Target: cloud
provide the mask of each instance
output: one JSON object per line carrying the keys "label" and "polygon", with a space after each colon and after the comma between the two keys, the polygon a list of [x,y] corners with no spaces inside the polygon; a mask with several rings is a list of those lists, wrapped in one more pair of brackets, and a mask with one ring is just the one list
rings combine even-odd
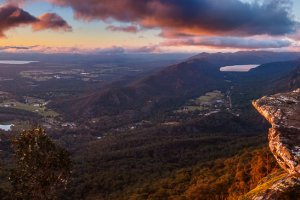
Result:
{"label": "cloud", "polygon": [[111,25],[109,26],[105,29],[115,32],[123,32],[132,33],[136,33],[140,31],[138,27],[136,26],[131,25],[129,26],[117,26]]}
{"label": "cloud", "polygon": [[4,51],[19,50],[29,50],[37,46],[2,46],[1,48],[0,46],[0,51]]}
{"label": "cloud", "polygon": [[128,53],[156,53],[161,52],[160,48],[156,45],[152,45],[148,46],[145,46],[133,48],[129,48],[125,51]]}
{"label": "cloud", "polygon": [[125,49],[121,47],[112,47],[110,48],[102,48],[90,49],[82,50],[82,52],[87,52],[95,54],[121,54],[125,53]]}
{"label": "cloud", "polygon": [[47,13],[43,14],[40,18],[38,18],[34,16],[20,8],[19,8],[17,4],[9,3],[7,3],[0,7],[0,37],[4,37],[7,30],[21,26],[28,26],[32,25],[32,28],[37,31],[39,30],[50,29],[55,30],[62,29],[60,30],[70,31],[71,27],[68,25],[66,21],[61,18],[61,17],[54,13]]}
{"label": "cloud", "polygon": [[72,31],[72,27],[61,17],[55,13],[46,13],[37,18],[39,19],[38,22],[34,23],[33,26],[33,30],[38,31],[47,29],[58,30],[68,31]]}
{"label": "cloud", "polygon": [[68,54],[98,54],[105,55],[120,54],[137,53],[135,54],[144,53],[153,53],[160,52],[160,50],[157,46],[153,46],[131,47],[123,47],[115,46],[107,48],[90,48],[68,47],[56,47],[42,46],[37,45],[33,46],[6,46],[0,47],[0,52],[19,53],[32,53],[53,54],[59,53]]}
{"label": "cloud", "polygon": [[12,28],[13,28],[24,25],[29,25],[38,22],[38,19],[33,16],[27,12],[23,10],[12,4],[7,4],[5,5],[0,7],[0,37],[4,37],[5,36],[4,32]]}
{"label": "cloud", "polygon": [[84,20],[112,20],[128,23],[135,23],[145,28],[160,28],[164,31],[171,32],[175,34],[196,35],[222,35],[229,34],[237,36],[242,36],[261,35],[265,34],[270,35],[283,35],[295,32],[295,26],[297,23],[290,14],[291,12],[291,0],[266,0],[261,3],[256,1],[253,3],[248,3],[237,0],[190,0],[186,1],[182,0],[100,0],[97,1],[93,0],[78,1],[80,0],[47,0],[57,5],[72,7],[75,12],[75,17]]}
{"label": "cloud", "polygon": [[298,33],[291,37],[297,41],[300,41],[300,30]]}
{"label": "cloud", "polygon": [[172,39],[168,41],[162,42],[161,45],[166,46],[204,46],[208,47],[225,48],[229,48],[250,49],[254,49],[273,48],[277,48],[288,47],[292,45],[292,41],[285,39],[255,39],[251,38],[229,37],[192,37],[190,38]]}
{"label": "cloud", "polygon": [[116,46],[109,48],[105,48],[87,49],[81,49],[81,52],[96,54],[120,54],[133,53],[137,54],[146,53],[153,53],[160,52],[160,50],[158,46],[154,45],[148,45],[150,46],[132,47],[120,47]]}
{"label": "cloud", "polygon": [[297,31],[296,32],[289,35],[287,36],[290,38],[299,42],[300,42],[300,23],[297,27]]}

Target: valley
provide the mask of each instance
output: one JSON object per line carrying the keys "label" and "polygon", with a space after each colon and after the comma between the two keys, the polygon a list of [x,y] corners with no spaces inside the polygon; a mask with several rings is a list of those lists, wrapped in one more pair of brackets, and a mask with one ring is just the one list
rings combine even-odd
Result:
{"label": "valley", "polygon": [[[111,69],[95,63],[89,68],[80,68],[77,63],[60,65],[41,62],[21,66],[6,67],[1,76],[15,81],[1,81],[0,116],[0,149],[6,160],[10,158],[8,139],[20,130],[41,125],[56,142],[70,151],[74,165],[74,174],[69,190],[60,194],[62,199],[87,199],[91,198],[116,199],[156,199],[179,198],[198,199],[190,193],[198,188],[197,195],[208,199],[202,191],[207,190],[207,186],[195,182],[195,177],[216,180],[215,176],[207,172],[208,168],[217,165],[215,171],[233,176],[234,172],[227,166],[224,172],[219,171],[225,162],[231,162],[234,167],[240,162],[238,155],[243,155],[249,152],[260,152],[266,144],[266,131],[270,125],[252,108],[251,101],[264,95],[293,89],[299,87],[299,77],[294,72],[299,70],[300,63],[296,60],[286,61],[280,56],[270,56],[267,63],[245,72],[220,71],[220,66],[244,64],[256,56],[253,52],[224,55],[224,61],[219,56],[197,57],[175,64],[142,72],[134,68],[126,67],[120,70],[113,65]],[[223,194],[212,182],[212,188],[216,190],[210,194],[209,198],[219,195],[234,195],[230,193]],[[230,182],[234,179],[223,179],[229,182],[222,182],[222,187],[231,191],[235,186]],[[255,154],[250,156],[264,157],[267,152]],[[257,57],[258,62],[263,62],[266,58]],[[285,87],[269,87],[275,83]],[[238,192],[243,194],[254,186]],[[114,76],[115,78],[101,79],[106,76]],[[261,173],[262,178],[269,173]]]}
{"label": "valley", "polygon": [[[231,104],[229,102],[225,102],[225,99],[224,94],[223,94],[219,91],[215,90],[217,91],[213,91],[206,93],[206,94],[195,99],[190,100],[182,107],[178,110],[175,112],[182,113],[186,113],[198,111],[209,111],[209,113],[219,111],[223,106],[224,108],[226,103],[227,105]],[[217,110],[213,110],[214,107]]]}
{"label": "valley", "polygon": [[[252,114],[250,101],[266,93],[272,93],[266,88],[261,88],[260,85],[268,86],[268,81],[277,80],[276,73],[266,80],[263,74],[265,67],[261,66],[241,74],[237,72],[225,71],[219,71],[221,59],[217,60],[208,56],[200,59],[196,57],[182,63],[165,68],[156,72],[147,72],[151,75],[134,75],[130,78],[121,78],[112,72],[119,72],[122,77],[127,77],[126,73],[139,72],[143,69],[136,70],[130,67],[123,67],[121,71],[112,63],[110,67],[96,64],[91,67],[79,68],[78,64],[66,64],[59,66],[52,63],[28,63],[20,66],[14,64],[10,67],[2,66],[5,71],[2,75],[5,79],[18,80],[18,84],[12,85],[7,80],[0,85],[1,90],[0,113],[0,124],[14,124],[14,130],[22,130],[22,126],[26,127],[38,123],[48,130],[61,132],[68,128],[76,133],[85,130],[91,138],[98,138],[107,135],[162,125],[173,127],[190,120],[204,118],[226,112],[243,120],[249,120],[249,124],[256,123],[254,119],[249,119]],[[279,62],[271,66],[279,66],[286,65],[284,69],[288,75],[289,70],[288,66],[298,65],[293,62]],[[243,60],[235,63],[238,67],[248,57],[242,52]],[[276,58],[271,57],[269,62],[282,59],[280,53]],[[100,81],[100,77],[105,77],[106,75],[116,77],[105,80]],[[278,71],[278,76],[284,76],[283,71]],[[251,52],[247,55],[251,58],[256,54]],[[224,57],[223,63],[227,64],[228,57]],[[238,54],[232,54],[233,58],[238,58]],[[83,116],[75,119],[70,116]],[[169,80],[165,83],[159,80]],[[39,67],[43,64],[43,70]]]}

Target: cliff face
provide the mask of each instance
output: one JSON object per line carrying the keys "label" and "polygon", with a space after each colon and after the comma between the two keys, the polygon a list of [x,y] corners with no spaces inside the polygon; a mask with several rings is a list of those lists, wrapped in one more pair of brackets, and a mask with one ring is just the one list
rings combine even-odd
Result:
{"label": "cliff face", "polygon": [[282,168],[290,174],[300,175],[300,88],[294,92],[274,95],[275,96],[264,97],[260,99],[253,102],[254,107],[271,123],[272,127],[269,131],[269,144],[270,148],[276,159]]}
{"label": "cliff face", "polygon": [[279,175],[275,175],[267,180],[261,182],[263,183],[255,189],[249,192],[243,199],[253,199],[257,200],[262,199],[300,199],[300,157],[300,88],[290,93],[284,93],[271,96],[267,96],[253,102],[254,107],[272,124],[272,128],[270,128],[268,137],[270,149],[280,166],[287,172]]}

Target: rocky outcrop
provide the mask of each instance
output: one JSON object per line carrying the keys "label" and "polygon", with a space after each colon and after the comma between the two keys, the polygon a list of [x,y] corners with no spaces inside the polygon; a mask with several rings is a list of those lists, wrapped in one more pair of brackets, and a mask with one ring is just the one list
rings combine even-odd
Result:
{"label": "rocky outcrop", "polygon": [[254,107],[271,123],[272,127],[270,128],[268,137],[270,149],[279,164],[286,172],[278,175],[274,174],[269,176],[256,188],[240,199],[265,200],[272,199],[270,200],[293,199],[300,199],[300,88],[290,93],[284,93],[271,96],[266,96],[253,102]]}
{"label": "rocky outcrop", "polygon": [[290,174],[299,175],[300,177],[300,89],[290,93],[279,94],[262,98],[253,102],[254,107],[271,123],[272,127],[269,131],[269,145],[271,150],[279,164],[282,168]]}
{"label": "rocky outcrop", "polygon": [[295,176],[280,172],[271,175],[263,179],[259,185],[248,193],[239,199],[240,200],[291,200],[295,200],[299,199],[300,195],[300,179]]}

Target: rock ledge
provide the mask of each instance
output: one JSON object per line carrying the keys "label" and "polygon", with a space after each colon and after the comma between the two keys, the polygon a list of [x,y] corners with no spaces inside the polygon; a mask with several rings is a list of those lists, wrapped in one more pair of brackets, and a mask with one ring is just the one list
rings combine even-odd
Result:
{"label": "rock ledge", "polygon": [[269,136],[268,134],[270,148],[280,166],[291,175],[300,176],[300,88],[290,93],[286,93],[278,94],[271,96],[266,96],[260,99],[253,102],[254,107],[271,123],[272,127],[269,131]]}
{"label": "rock ledge", "polygon": [[281,174],[271,174],[268,178],[247,194],[238,199],[245,200],[265,200],[300,199],[300,89],[293,91],[294,92],[278,94],[270,96],[266,96],[253,102],[254,107],[270,122],[272,126],[269,130],[268,136],[270,149],[279,164],[286,172]]}

